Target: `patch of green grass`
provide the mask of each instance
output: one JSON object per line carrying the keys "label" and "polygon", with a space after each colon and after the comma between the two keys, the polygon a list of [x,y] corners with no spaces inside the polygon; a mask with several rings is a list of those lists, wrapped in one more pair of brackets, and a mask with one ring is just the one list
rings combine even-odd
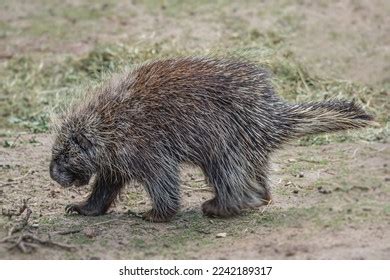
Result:
{"label": "patch of green grass", "polygon": [[320,169],[329,164],[329,160],[320,158],[319,159],[308,157],[310,158],[301,157],[301,156],[297,158],[297,161],[289,163],[289,164],[285,166],[285,170],[283,171],[286,171],[292,175],[295,176],[304,171],[314,171]]}
{"label": "patch of green grass", "polygon": [[92,238],[88,238],[85,234],[79,233],[81,234],[73,234],[69,236],[70,243],[73,244],[82,245],[86,245],[94,243],[96,241]]}
{"label": "patch of green grass", "polygon": [[144,250],[148,247],[146,243],[143,239],[139,238],[136,237],[136,238],[131,239],[131,246],[136,247],[134,248]]}
{"label": "patch of green grass", "polygon": [[386,204],[385,206],[384,204],[383,210],[386,215],[390,216],[390,205]]}
{"label": "patch of green grass", "polygon": [[62,230],[64,225],[66,225],[67,222],[66,221],[63,217],[55,216],[43,216],[38,219],[39,228],[41,231],[49,233],[54,231],[61,230]]}

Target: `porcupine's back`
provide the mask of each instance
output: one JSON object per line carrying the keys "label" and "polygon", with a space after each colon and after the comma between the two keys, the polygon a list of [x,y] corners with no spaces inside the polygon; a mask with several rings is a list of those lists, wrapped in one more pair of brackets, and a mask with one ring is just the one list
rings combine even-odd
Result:
{"label": "porcupine's back", "polygon": [[[354,125],[362,114],[360,107],[345,101],[338,101],[332,106],[327,102],[290,105],[282,101],[274,94],[265,70],[251,63],[237,59],[227,59],[190,57],[158,60],[141,65],[128,72],[117,75],[81,106],[81,110],[76,111],[76,119],[82,126],[85,118],[97,123],[84,125],[85,129],[93,128],[99,139],[98,143],[102,148],[103,160],[118,161],[124,155],[135,160],[141,157],[148,161],[167,159],[175,159],[181,161],[189,161],[202,165],[205,161],[212,162],[214,158],[229,154],[241,165],[246,165],[248,161],[254,163],[259,161],[271,151],[277,148],[284,142],[292,138],[310,133],[322,132],[363,126],[370,118],[366,114],[363,122],[359,120],[359,125]],[[340,115],[344,118],[340,124]]]}
{"label": "porcupine's back", "polygon": [[254,149],[268,141],[271,145],[278,134],[273,131],[274,104],[281,102],[274,94],[268,82],[267,72],[255,65],[239,60],[198,58],[179,58],[153,61],[139,66],[131,71],[116,76],[88,101],[89,105],[84,104],[79,115],[87,116],[93,114],[98,116],[100,129],[94,129],[111,139],[105,142],[117,146],[126,146],[143,156],[147,155],[151,146],[161,154],[165,153],[180,159],[199,163],[205,156],[215,154],[219,151],[242,153],[242,150]]}

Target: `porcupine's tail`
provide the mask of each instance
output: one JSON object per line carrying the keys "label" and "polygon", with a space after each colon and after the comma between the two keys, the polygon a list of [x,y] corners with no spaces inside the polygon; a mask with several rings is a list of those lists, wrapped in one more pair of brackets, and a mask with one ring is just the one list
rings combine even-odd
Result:
{"label": "porcupine's tail", "polygon": [[312,102],[289,105],[287,111],[287,115],[291,124],[292,122],[293,137],[298,137],[310,134],[314,134],[326,132],[332,132],[342,130],[365,127],[369,125],[375,125],[374,118],[363,110],[362,107],[353,101],[339,100],[328,100],[330,101]]}

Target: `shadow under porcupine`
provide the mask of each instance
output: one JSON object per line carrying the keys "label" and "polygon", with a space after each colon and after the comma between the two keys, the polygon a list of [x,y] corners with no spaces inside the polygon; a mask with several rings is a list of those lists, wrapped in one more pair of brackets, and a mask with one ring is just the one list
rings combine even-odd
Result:
{"label": "shadow under porcupine", "polygon": [[297,104],[289,104],[282,100],[274,93],[265,70],[254,64],[238,59],[188,57],[152,61],[115,76],[99,89],[87,95],[81,103],[73,107],[64,115],[56,128],[56,138],[52,150],[52,160],[50,164],[50,176],[62,186],[87,185],[91,177],[96,174],[92,192],[87,200],[80,204],[69,204],[65,211],[88,215],[100,215],[105,213],[124,185],[134,180],[144,185],[152,201],[153,208],[143,215],[145,219],[156,222],[168,221],[175,215],[180,206],[179,177],[179,164],[190,163],[201,168],[209,185],[214,188],[215,197],[202,205],[203,213],[209,216],[226,217],[239,214],[242,209],[259,206],[270,201],[271,197],[268,181],[268,167],[270,154],[287,141],[304,135],[363,127],[369,124],[373,118],[354,102],[335,100]]}

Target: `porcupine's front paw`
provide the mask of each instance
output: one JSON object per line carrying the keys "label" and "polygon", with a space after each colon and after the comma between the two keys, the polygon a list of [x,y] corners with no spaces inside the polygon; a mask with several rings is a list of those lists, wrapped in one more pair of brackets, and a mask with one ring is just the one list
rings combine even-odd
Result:
{"label": "porcupine's front paw", "polygon": [[65,208],[65,212],[68,214],[75,213],[86,216],[96,216],[104,214],[104,212],[100,211],[97,209],[92,209],[86,205],[82,203],[78,204],[68,204]]}

